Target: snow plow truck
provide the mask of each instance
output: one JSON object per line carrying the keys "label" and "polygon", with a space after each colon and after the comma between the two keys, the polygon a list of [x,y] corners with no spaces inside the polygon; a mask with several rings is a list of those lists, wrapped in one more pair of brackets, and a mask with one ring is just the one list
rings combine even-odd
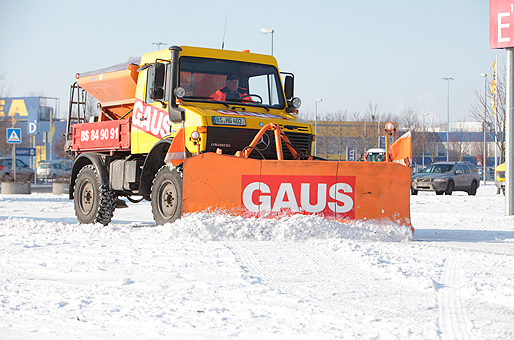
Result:
{"label": "snow plow truck", "polygon": [[[332,162],[313,157],[311,153],[315,138],[313,125],[297,116],[301,102],[294,94],[294,74],[280,72],[274,56],[251,53],[183,46],[172,46],[108,68],[76,74],[77,81],[71,86],[65,149],[74,158],[69,195],[74,201],[75,214],[79,222],[109,224],[116,208],[128,207],[124,198],[131,202],[150,201],[154,219],[157,225],[173,222],[186,213],[213,211],[249,217],[275,218],[292,214],[312,214],[335,220],[384,220],[410,226],[410,168],[391,162]],[[88,93],[97,100],[97,115],[90,115]]]}

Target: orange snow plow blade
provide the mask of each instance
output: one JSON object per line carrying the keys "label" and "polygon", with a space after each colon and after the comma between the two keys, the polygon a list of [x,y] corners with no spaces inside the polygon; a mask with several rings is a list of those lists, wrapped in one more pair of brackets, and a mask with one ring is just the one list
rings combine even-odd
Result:
{"label": "orange snow plow blade", "polygon": [[183,213],[187,213],[218,210],[245,217],[261,217],[274,218],[292,214],[318,215],[330,219],[342,221],[353,220],[371,220],[390,221],[396,224],[410,226],[410,191],[411,169],[400,164],[389,162],[341,162],[302,160],[261,160],[211,153],[205,153],[185,160],[183,175]]}

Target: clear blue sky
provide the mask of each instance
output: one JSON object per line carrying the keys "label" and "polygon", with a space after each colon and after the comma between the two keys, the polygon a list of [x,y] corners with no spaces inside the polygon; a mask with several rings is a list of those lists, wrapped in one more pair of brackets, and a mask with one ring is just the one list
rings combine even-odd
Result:
{"label": "clear blue sky", "polygon": [[505,51],[489,49],[489,0],[420,0],[298,1],[210,1],[204,0],[174,1],[68,1],[21,1],[2,1],[0,20],[0,72],[5,73],[3,84],[11,88],[10,96],[41,95],[60,98],[62,114],[66,111],[70,84],[74,82],[75,73],[93,70],[124,62],[130,57],[138,56],[158,48],[152,42],[163,42],[169,44],[221,48],[226,15],[228,17],[225,40],[225,50],[247,50],[267,54],[271,51],[271,37],[260,32],[261,28],[274,29],[274,53],[282,70],[295,73],[295,94],[304,101],[300,113],[313,113],[316,98],[324,99],[318,106],[319,114],[338,111],[365,112],[369,102],[377,105],[380,113],[396,113],[409,107],[420,113],[429,112],[431,118],[446,121],[447,103],[447,83],[442,77],[455,77],[450,83],[450,120],[464,119],[472,102],[476,100],[473,89],[484,92],[484,80],[480,73],[491,74],[491,67],[497,53],[500,66],[505,62]]}

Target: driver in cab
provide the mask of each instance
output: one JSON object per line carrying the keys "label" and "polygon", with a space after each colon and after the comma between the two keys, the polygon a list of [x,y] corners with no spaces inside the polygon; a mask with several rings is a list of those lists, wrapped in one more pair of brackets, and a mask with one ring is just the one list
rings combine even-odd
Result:
{"label": "driver in cab", "polygon": [[239,100],[247,102],[253,102],[253,101],[248,94],[244,88],[239,87],[239,80],[235,74],[229,74],[226,79],[226,86],[219,89],[212,94],[211,93],[210,99],[217,101],[235,100]]}

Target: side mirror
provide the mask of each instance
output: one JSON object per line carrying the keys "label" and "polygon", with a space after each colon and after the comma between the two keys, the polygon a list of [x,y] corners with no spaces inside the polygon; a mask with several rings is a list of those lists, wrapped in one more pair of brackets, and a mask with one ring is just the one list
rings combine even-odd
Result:
{"label": "side mirror", "polygon": [[165,70],[165,65],[162,63],[153,63],[152,65],[153,69],[152,86],[150,90],[150,98],[156,101],[164,101],[164,92]]}
{"label": "side mirror", "polygon": [[464,173],[460,170],[456,170],[455,174],[458,175]]}
{"label": "side mirror", "polygon": [[294,92],[294,84],[293,77],[288,75],[288,76],[285,77],[285,90],[286,100],[290,100],[293,98]]}

